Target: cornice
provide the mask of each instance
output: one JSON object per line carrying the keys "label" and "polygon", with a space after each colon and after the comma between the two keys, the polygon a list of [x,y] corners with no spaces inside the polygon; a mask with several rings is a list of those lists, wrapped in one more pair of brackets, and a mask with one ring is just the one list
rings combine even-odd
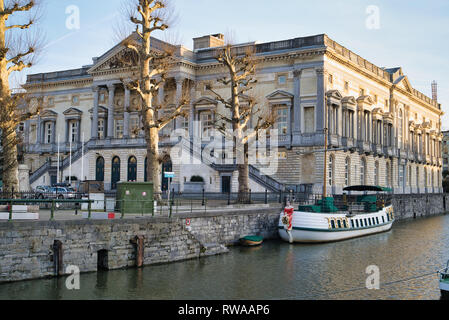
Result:
{"label": "cornice", "polygon": [[326,55],[330,58],[336,61],[357,72],[362,74],[372,80],[391,89],[395,90],[406,96],[410,99],[419,104],[424,105],[431,111],[439,114],[440,116],[444,114],[441,110],[430,104],[426,101],[422,100],[411,93],[397,87],[397,85],[390,82],[362,68],[353,62],[344,58],[337,54],[329,50],[326,50]]}

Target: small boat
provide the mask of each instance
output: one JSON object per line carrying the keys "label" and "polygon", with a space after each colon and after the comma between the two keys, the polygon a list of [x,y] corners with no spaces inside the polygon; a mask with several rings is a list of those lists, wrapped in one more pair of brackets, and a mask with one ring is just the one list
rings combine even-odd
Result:
{"label": "small boat", "polygon": [[263,243],[263,237],[259,236],[251,235],[253,236],[246,236],[242,238],[240,238],[240,244],[244,246],[257,246]]}
{"label": "small boat", "polygon": [[[391,196],[387,194],[377,194],[380,192],[391,192],[392,189],[375,186],[352,186],[342,189],[351,194],[337,195],[330,197],[325,197],[310,199],[306,199],[299,205],[298,210],[293,211],[292,220],[291,231],[287,232],[286,218],[283,222],[284,212],[281,213],[279,221],[279,235],[284,240],[290,242],[313,243],[338,241],[372,234],[376,233],[389,231],[392,227],[393,222],[395,221],[393,208],[391,202]],[[372,195],[370,192],[376,192]]]}
{"label": "small boat", "polygon": [[449,261],[447,261],[446,266],[444,269],[438,271],[439,275],[439,286],[441,293],[442,297],[446,299],[449,298]]}

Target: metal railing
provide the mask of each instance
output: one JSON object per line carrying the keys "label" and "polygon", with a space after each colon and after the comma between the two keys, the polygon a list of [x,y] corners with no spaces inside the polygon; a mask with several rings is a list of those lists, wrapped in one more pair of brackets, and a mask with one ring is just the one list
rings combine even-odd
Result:
{"label": "metal railing", "polygon": [[0,205],[7,205],[8,207],[9,216],[8,221],[13,221],[13,206],[19,204],[25,205],[32,204],[39,204],[46,203],[50,204],[50,220],[55,220],[55,212],[57,208],[57,204],[62,203],[77,203],[75,204],[88,203],[87,213],[88,211],[88,219],[90,219],[92,214],[91,205],[94,200],[82,200],[78,199],[74,200],[58,199],[46,199],[48,200],[42,199],[0,199]]}

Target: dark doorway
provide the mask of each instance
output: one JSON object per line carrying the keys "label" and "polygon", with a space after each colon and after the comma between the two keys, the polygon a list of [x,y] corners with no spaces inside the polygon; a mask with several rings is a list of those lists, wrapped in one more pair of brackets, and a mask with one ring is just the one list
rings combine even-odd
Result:
{"label": "dark doorway", "polygon": [[50,175],[50,181],[52,186],[56,184],[57,182],[57,177],[56,175],[52,175],[51,177]]}
{"label": "dark doorway", "polygon": [[102,157],[98,157],[96,161],[96,181],[104,181],[104,163],[105,165],[104,158]]}
{"label": "dark doorway", "polygon": [[231,190],[231,176],[222,176],[221,179],[221,185],[222,193],[229,193]]}
{"label": "dark doorway", "polygon": [[136,157],[132,156],[128,159],[128,181],[136,181],[137,179],[137,161]]}
{"label": "dark doorway", "polygon": [[104,250],[99,250],[97,253],[97,270],[108,270],[108,251],[103,249]]}
{"label": "dark doorway", "polygon": [[168,162],[163,163],[162,168],[162,181],[161,190],[163,191],[167,191],[168,189],[168,178],[165,178],[164,172],[171,172],[172,170],[172,162],[170,161],[166,161]]}
{"label": "dark doorway", "polygon": [[120,180],[120,158],[116,156],[112,160],[111,187],[112,190],[116,190],[117,188],[117,182],[121,181]]}

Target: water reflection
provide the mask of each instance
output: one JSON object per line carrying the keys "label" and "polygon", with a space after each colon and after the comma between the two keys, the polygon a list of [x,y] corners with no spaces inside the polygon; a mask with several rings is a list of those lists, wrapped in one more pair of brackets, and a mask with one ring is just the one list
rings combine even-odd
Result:
{"label": "water reflection", "polygon": [[[297,244],[292,245],[281,241],[266,241],[260,247],[239,247],[231,248],[228,254],[162,265],[149,266],[145,268],[81,274],[81,291],[68,291],[65,286],[65,278],[37,280],[0,285],[0,299],[217,299],[418,299],[441,299],[437,275],[406,281],[384,286],[382,284],[411,277],[441,268],[449,257],[449,253],[446,248],[449,241],[449,216],[443,216],[414,221],[396,223],[390,232],[334,243],[309,245]],[[368,290],[364,288],[367,275],[365,271],[368,265],[377,265],[380,270],[381,290]]]}

